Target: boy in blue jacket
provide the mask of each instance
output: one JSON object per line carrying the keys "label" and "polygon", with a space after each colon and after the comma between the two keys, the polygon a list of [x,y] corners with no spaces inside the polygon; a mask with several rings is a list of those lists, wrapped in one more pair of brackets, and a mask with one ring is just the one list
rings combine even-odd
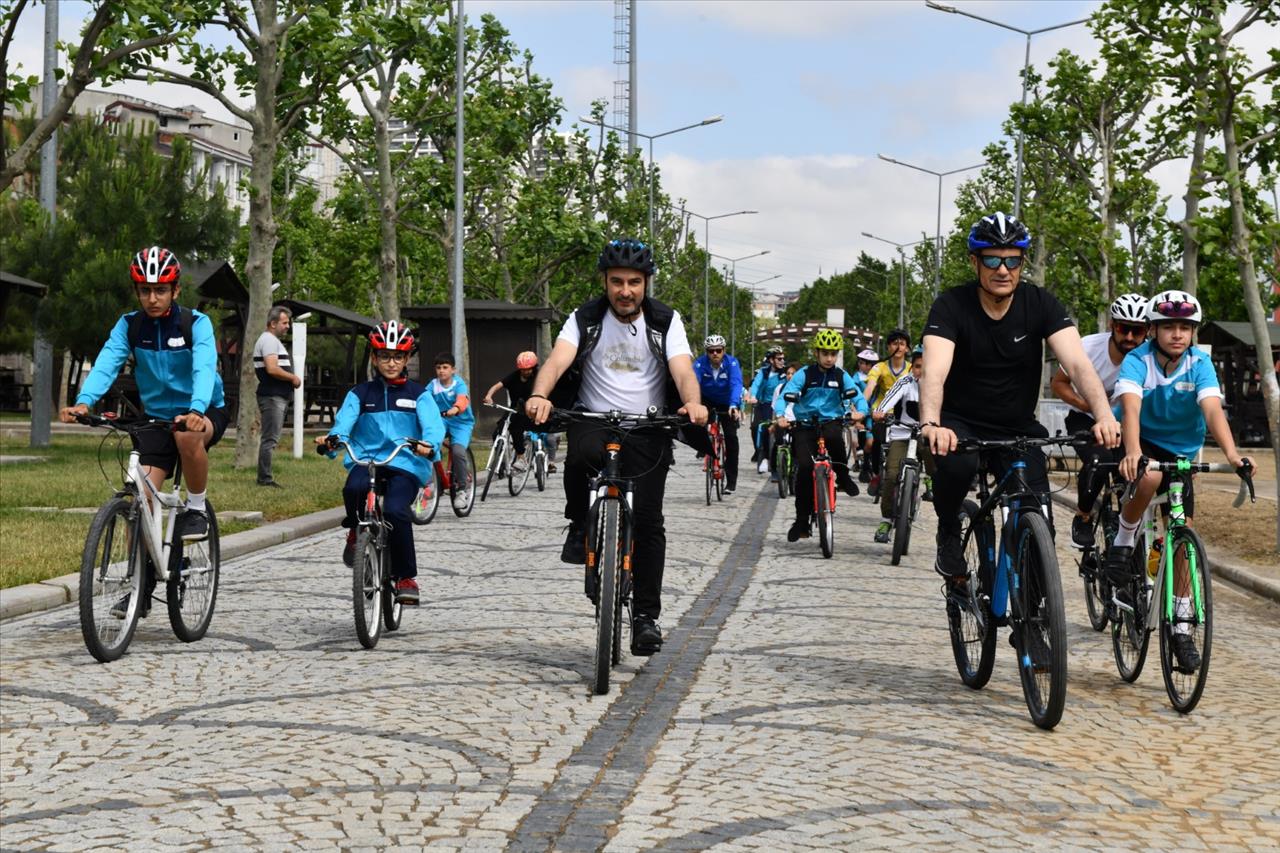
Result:
{"label": "boy in blue jacket", "polygon": [[785,411],[779,414],[776,421],[779,428],[786,429],[795,424],[792,451],[796,472],[795,504],[796,519],[787,534],[788,542],[810,536],[810,517],[813,511],[813,457],[817,451],[818,428],[805,423],[816,417],[819,422],[829,421],[820,427],[839,487],[851,497],[860,492],[844,461],[846,457],[842,419],[846,412],[855,409],[854,420],[862,420],[868,412],[868,406],[854,378],[836,364],[844,341],[838,330],[821,329],[815,335],[813,344],[816,362],[796,372],[783,388],[782,397],[785,402]]}
{"label": "boy in blue jacket", "polygon": [[[385,459],[407,437],[425,443],[415,446],[412,455],[402,450],[379,474],[385,484],[384,520],[390,523],[389,544],[396,602],[412,606],[420,602],[410,503],[431,475],[430,458],[444,439],[444,428],[437,405],[426,387],[407,378],[407,364],[416,347],[412,332],[397,321],[387,321],[374,328],[370,335],[376,377],[349,390],[328,435],[316,438],[316,443],[335,447],[337,437],[345,439],[362,458]],[[350,528],[342,557],[346,566],[354,565],[357,517],[370,486],[367,467],[356,464],[345,452],[342,459],[349,473],[342,491],[347,514],[342,526]]]}

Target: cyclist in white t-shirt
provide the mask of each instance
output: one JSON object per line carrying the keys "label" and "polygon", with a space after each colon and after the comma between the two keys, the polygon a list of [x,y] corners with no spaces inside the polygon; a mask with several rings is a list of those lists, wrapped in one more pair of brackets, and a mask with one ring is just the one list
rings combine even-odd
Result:
{"label": "cyclist in white t-shirt", "polygon": [[[693,424],[705,424],[707,417],[680,313],[645,294],[655,268],[650,248],[638,240],[613,240],[607,244],[596,265],[603,278],[604,294],[580,306],[569,316],[526,401],[526,412],[536,425],[546,422],[554,406],[603,411],[644,412],[650,407],[687,415]],[[622,475],[635,481],[632,654],[649,655],[660,650],[663,638],[657,621],[661,610],[661,587],[665,561],[666,539],[662,506],[672,447],[668,431],[641,428],[630,431],[621,451]],[[586,564],[585,525],[588,507],[587,483],[591,473],[604,467],[607,432],[587,421],[570,426],[564,469],[565,517],[571,522],[560,558],[570,564]],[[588,597],[596,601],[595,574],[588,568],[583,586]]]}
{"label": "cyclist in white t-shirt", "polygon": [[[1084,336],[1081,342],[1085,352],[1102,382],[1109,399],[1112,395],[1121,364],[1128,353],[1145,341],[1148,332],[1147,299],[1135,293],[1125,293],[1114,300],[1110,307],[1110,322],[1108,331]],[[1075,448],[1082,461],[1077,483],[1078,495],[1076,516],[1072,520],[1072,545],[1079,549],[1085,548],[1094,540],[1089,515],[1105,478],[1097,475],[1095,466],[1100,461],[1119,462],[1123,455],[1123,447],[1109,449],[1091,442]],[[1095,421],[1087,403],[1074,387],[1065,371],[1060,368],[1051,381],[1051,388],[1055,396],[1069,404],[1071,410],[1067,415],[1065,425],[1068,432],[1075,433],[1091,430]]]}

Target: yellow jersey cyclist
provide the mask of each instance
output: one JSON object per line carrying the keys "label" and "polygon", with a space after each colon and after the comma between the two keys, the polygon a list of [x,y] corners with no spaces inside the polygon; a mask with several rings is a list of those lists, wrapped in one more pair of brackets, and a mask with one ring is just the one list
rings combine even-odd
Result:
{"label": "yellow jersey cyclist", "polygon": [[146,430],[132,437],[145,473],[158,490],[171,474],[180,458],[187,488],[186,506],[178,519],[177,530],[184,540],[198,540],[208,535],[208,519],[205,507],[209,465],[208,449],[218,442],[228,425],[222,381],[217,371],[217,354],[212,321],[204,314],[177,304],[181,288],[181,263],[168,248],[152,246],[137,252],[128,271],[140,309],[119,317],[73,405],[60,410],[59,419],[67,424],[84,414],[110,390],[121,368],[131,356],[134,360],[134,375],[146,417],[172,421],[185,431]]}
{"label": "yellow jersey cyclist", "polygon": [[[873,409],[898,381],[909,373],[910,362],[906,355],[911,346],[909,333],[901,329],[894,329],[885,337],[889,356],[873,366],[868,373],[864,392],[868,406]],[[872,437],[870,470],[871,476],[868,494],[875,499],[879,493],[886,437],[883,421],[875,421],[871,426]]]}
{"label": "yellow jersey cyclist", "polygon": [[[1209,356],[1193,345],[1194,332],[1202,321],[1202,309],[1194,295],[1173,289],[1156,295],[1148,303],[1147,319],[1152,329],[1152,337],[1126,355],[1115,384],[1115,395],[1122,411],[1124,457],[1120,463],[1120,475],[1129,482],[1141,476],[1132,498],[1123,506],[1116,535],[1106,557],[1104,569],[1119,598],[1125,598],[1137,528],[1152,497],[1168,489],[1169,475],[1156,471],[1138,472],[1140,457],[1166,462],[1195,457],[1203,446],[1206,427],[1233,467],[1240,468],[1253,462],[1238,453],[1222,405],[1222,392]],[[1186,622],[1179,621],[1174,629],[1173,650],[1180,667],[1191,673],[1199,668],[1200,658]],[[1191,615],[1191,597],[1178,594],[1179,581],[1175,579],[1175,606],[1179,617]],[[1194,496],[1190,481],[1182,497],[1187,525],[1193,524]]]}

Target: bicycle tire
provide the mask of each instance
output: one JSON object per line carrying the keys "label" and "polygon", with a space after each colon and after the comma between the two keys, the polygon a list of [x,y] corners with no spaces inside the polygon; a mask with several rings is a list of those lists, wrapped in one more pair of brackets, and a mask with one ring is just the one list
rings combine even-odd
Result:
{"label": "bicycle tire", "polygon": [[723,501],[727,475],[725,465],[726,452],[725,447],[725,440],[721,434],[714,443],[715,451],[715,469],[716,475],[714,479],[715,490],[717,501]]}
{"label": "bicycle tire", "polygon": [[997,632],[991,616],[988,595],[992,569],[989,555],[993,553],[995,542],[994,525],[989,517],[975,521],[979,507],[973,500],[964,500],[960,514],[965,557],[968,573],[967,595],[962,602],[954,593],[948,593],[946,609],[953,655],[961,682],[972,689],[982,689],[988,682],[993,670]]}
{"label": "bicycle tire", "polygon": [[[434,519],[440,503],[441,481],[433,463],[432,463],[427,483],[419,490],[410,506],[413,523],[419,526],[428,524]],[[424,492],[426,496],[425,503],[423,500]]]}
{"label": "bicycle tire", "polygon": [[[142,591],[145,581],[145,545],[142,541],[139,512],[132,498],[117,495],[101,506],[90,524],[82,557],[78,590],[79,618],[83,638],[88,651],[98,661],[104,663],[116,660],[125,653],[136,629],[141,610]],[[112,615],[111,611],[125,596],[129,596],[122,619]]]}
{"label": "bicycle tire", "polygon": [[1130,600],[1135,602],[1135,613],[1113,605],[1109,615],[1114,660],[1121,679],[1129,684],[1137,680],[1144,667],[1150,640],[1150,632],[1147,628],[1148,607],[1152,606],[1150,588],[1147,584],[1145,569],[1145,549],[1135,547],[1135,555],[1131,565],[1132,577],[1128,586]]}
{"label": "bicycle tire", "polygon": [[1117,523],[1114,509],[1109,498],[1099,495],[1098,514],[1094,524],[1094,542],[1081,554],[1080,571],[1084,588],[1089,621],[1093,630],[1101,632],[1105,629],[1109,621],[1107,604],[1109,591],[1102,576],[1102,560],[1110,541],[1114,536]]}
{"label": "bicycle tire", "polygon": [[484,502],[487,498],[488,493],[495,474],[501,476],[500,471],[506,451],[505,437],[500,435],[492,445],[486,467],[486,478],[480,496],[480,502]]}
{"label": "bicycle tire", "polygon": [[[528,444],[526,442],[526,452],[521,456],[515,456],[514,446],[510,446],[508,451],[509,463],[507,467],[508,479],[508,489],[511,496],[516,497],[523,491],[527,484],[530,476],[532,463]],[[523,469],[518,472],[516,462],[523,462]]]}
{"label": "bicycle tire", "polygon": [[830,481],[831,472],[825,466],[815,467],[814,477],[815,487],[815,511],[817,515],[817,521],[820,549],[824,558],[832,558],[834,551],[834,512],[830,504]]}
{"label": "bicycle tire", "polygon": [[896,496],[894,531],[891,558],[891,565],[898,566],[902,556],[907,553],[911,534],[912,520],[912,503],[918,475],[917,470],[910,465],[901,469]]}
{"label": "bicycle tire", "polygon": [[704,469],[705,491],[705,497],[706,505],[710,506],[712,502],[712,497],[714,490],[714,473],[713,469],[714,465],[711,455],[703,456]]}
{"label": "bicycle tire", "polygon": [[[1202,622],[1193,613],[1190,632],[1201,659],[1200,666],[1191,674],[1177,668],[1172,645],[1175,623],[1170,622],[1162,602],[1157,605],[1161,607],[1159,620],[1161,667],[1167,693],[1174,709],[1182,714],[1190,713],[1200,701],[1207,679],[1212,647],[1212,597],[1210,564],[1202,541],[1196,532],[1188,527],[1179,527],[1166,541],[1173,540],[1170,545],[1176,566],[1179,551],[1185,552],[1190,579],[1198,582],[1204,617]],[[1191,560],[1195,561],[1195,570],[1191,571]],[[1192,599],[1194,605],[1194,587]]]}
{"label": "bicycle tire", "polygon": [[458,484],[455,479],[451,484],[450,496],[452,509],[457,517],[465,517],[469,515],[474,507],[476,494],[476,469],[474,455],[468,446],[463,457],[463,466],[465,470],[464,483]]}
{"label": "bicycle tire", "polygon": [[540,448],[534,454],[535,479],[536,487],[539,492],[545,491],[547,479],[547,459],[545,451]]}
{"label": "bicycle tire", "polygon": [[603,695],[609,692],[609,685],[614,653],[613,644],[618,633],[616,623],[620,565],[619,542],[620,508],[616,499],[607,499],[602,502],[596,554],[599,573],[598,605],[596,609],[596,642],[593,681],[592,688],[595,695]]}
{"label": "bicycle tire", "polygon": [[788,493],[789,463],[789,457],[784,447],[780,446],[776,449],[775,456],[774,472],[777,477],[777,486],[780,499],[785,499]]}
{"label": "bicycle tire", "polygon": [[353,570],[353,606],[355,630],[360,643],[366,649],[375,648],[381,635],[381,588],[383,584],[382,555],[367,526],[358,533],[356,545],[356,558]]}
{"label": "bicycle tire", "polygon": [[[1066,622],[1059,568],[1048,521],[1039,512],[1025,512],[1020,515],[1015,532],[1014,568],[1021,580],[1012,602],[1014,644],[1018,655],[1018,669],[1028,710],[1034,724],[1044,730],[1051,730],[1060,722],[1065,706],[1068,675],[1067,671]],[[1037,633],[1049,650],[1044,661],[1032,661],[1029,651],[1033,645],[1030,640]]]}
{"label": "bicycle tire", "polygon": [[206,503],[209,528],[206,539],[190,542],[177,539],[171,549],[169,576],[166,586],[166,597],[169,619],[175,635],[183,642],[199,641],[206,634],[214,612],[220,574],[220,542],[216,516],[211,503]]}
{"label": "bicycle tire", "polygon": [[388,632],[395,632],[400,626],[403,613],[404,605],[396,601],[395,595],[394,584],[388,581],[382,584],[381,601],[381,608],[384,629]]}

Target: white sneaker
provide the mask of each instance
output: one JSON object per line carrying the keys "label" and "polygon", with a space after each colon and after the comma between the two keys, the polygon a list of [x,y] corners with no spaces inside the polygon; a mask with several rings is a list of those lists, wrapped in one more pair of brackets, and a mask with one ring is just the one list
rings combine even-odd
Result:
{"label": "white sneaker", "polygon": [[769,472],[769,464],[767,460],[763,460],[758,463],[757,469],[758,473],[765,474]]}

